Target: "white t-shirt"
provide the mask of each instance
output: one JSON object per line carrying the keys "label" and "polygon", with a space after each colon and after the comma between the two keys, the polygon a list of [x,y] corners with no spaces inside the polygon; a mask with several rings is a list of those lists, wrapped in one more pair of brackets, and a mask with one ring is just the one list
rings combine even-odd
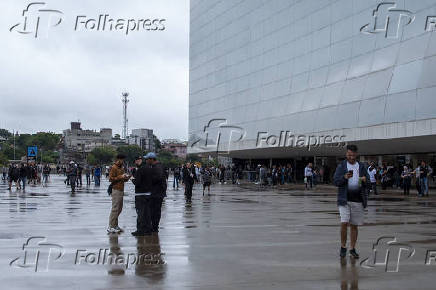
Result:
{"label": "white t-shirt", "polygon": [[370,177],[370,181],[371,183],[375,183],[376,181],[376,177],[375,177],[377,172],[375,168],[374,169],[370,171],[368,168],[368,173]]}
{"label": "white t-shirt", "polygon": [[308,177],[313,175],[313,173],[312,168],[308,167],[306,167],[305,170],[305,177]]}
{"label": "white t-shirt", "polygon": [[348,188],[352,190],[353,189],[358,189],[359,187],[359,163],[357,162],[354,163],[356,164],[350,164],[348,161],[347,163],[347,169],[348,171],[353,170],[353,176],[349,179],[348,180]]}

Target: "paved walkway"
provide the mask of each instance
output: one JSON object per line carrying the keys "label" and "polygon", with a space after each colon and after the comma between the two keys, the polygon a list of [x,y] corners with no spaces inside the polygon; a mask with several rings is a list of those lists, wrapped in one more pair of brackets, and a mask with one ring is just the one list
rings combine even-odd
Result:
{"label": "paved walkway", "polygon": [[[432,197],[424,199],[382,196],[370,201],[365,226],[361,228],[358,249],[361,255],[360,261],[338,259],[339,218],[334,194],[319,192],[259,190],[242,188],[230,185],[214,185],[211,196],[202,197],[200,189],[195,187],[192,205],[185,205],[182,190],[176,191],[170,187],[163,207],[162,228],[159,235],[142,238],[131,237],[136,218],[131,184],[126,188],[125,206],[119,223],[127,231],[119,235],[106,235],[110,202],[106,192],[107,183],[104,179],[101,188],[82,188],[73,196],[62,181],[63,177],[53,176],[48,187],[29,187],[25,192],[13,190],[9,192],[5,184],[0,182],[0,279],[3,289],[251,289],[434,289],[436,261],[430,259],[431,265],[425,265],[427,250],[436,250],[436,199]],[[387,271],[383,263],[389,239],[380,241],[376,266],[371,261],[373,246],[379,237],[395,237],[403,246],[391,243]],[[397,272],[395,260],[401,247],[400,264]],[[35,253],[40,253],[35,273]],[[26,246],[26,261],[24,255],[23,244],[31,238]],[[412,257],[407,258],[411,250],[415,251]],[[359,265],[368,256],[370,261]]]}

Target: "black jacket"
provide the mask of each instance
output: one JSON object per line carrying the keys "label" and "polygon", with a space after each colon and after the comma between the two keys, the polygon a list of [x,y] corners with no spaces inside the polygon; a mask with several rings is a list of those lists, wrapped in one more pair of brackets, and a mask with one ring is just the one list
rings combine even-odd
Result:
{"label": "black jacket", "polygon": [[152,174],[152,197],[157,197],[162,198],[166,196],[167,183],[166,174],[164,168],[163,168],[161,163],[157,163],[151,166]]}
{"label": "black jacket", "polygon": [[131,181],[134,183],[135,187],[135,193],[151,193],[152,191],[152,172],[150,167],[145,165],[144,165],[136,169],[134,177],[135,178]]}
{"label": "black jacket", "polygon": [[183,171],[183,180],[185,184],[190,184],[190,185],[194,184],[196,178],[195,177],[195,171],[192,167],[190,168],[184,168]]}
{"label": "black jacket", "polygon": [[[348,172],[347,167],[347,160],[343,160],[338,166],[335,172],[334,177],[334,183],[338,188],[337,205],[342,206],[347,204],[347,200],[348,182],[344,175]],[[366,166],[363,163],[359,162],[359,177],[366,177],[366,182],[362,183],[360,188],[363,204],[366,209],[368,200],[370,179]]]}
{"label": "black jacket", "polygon": [[21,178],[27,177],[28,175],[28,171],[29,171],[27,166],[25,167],[20,167],[20,174],[19,174]]}

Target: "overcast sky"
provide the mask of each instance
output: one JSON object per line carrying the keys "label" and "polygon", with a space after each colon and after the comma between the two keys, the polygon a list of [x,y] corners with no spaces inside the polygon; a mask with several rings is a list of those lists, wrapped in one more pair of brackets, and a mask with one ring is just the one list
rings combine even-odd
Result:
{"label": "overcast sky", "polygon": [[[142,128],[151,128],[159,138],[176,138],[187,139],[188,121],[189,25],[189,0],[46,0],[45,8],[63,11],[62,21],[59,25],[48,30],[48,37],[45,33],[44,24],[56,24],[58,18],[57,14],[50,19],[46,17],[47,13],[41,13],[39,37],[35,39],[33,34],[19,34],[17,30],[24,30],[22,25],[10,32],[9,30],[14,24],[23,23],[22,11],[33,1],[13,0],[0,0],[0,7],[0,127],[27,133],[42,131],[60,132],[70,126],[70,121],[80,120],[83,128],[89,129],[112,128],[116,134],[121,132],[122,120],[121,92],[128,91],[132,96],[128,107],[129,129]],[[77,16],[81,15],[98,20],[99,14],[108,14],[111,19],[166,19],[164,31],[135,31],[126,36],[125,31],[74,31]],[[37,19],[34,12],[31,20]]]}

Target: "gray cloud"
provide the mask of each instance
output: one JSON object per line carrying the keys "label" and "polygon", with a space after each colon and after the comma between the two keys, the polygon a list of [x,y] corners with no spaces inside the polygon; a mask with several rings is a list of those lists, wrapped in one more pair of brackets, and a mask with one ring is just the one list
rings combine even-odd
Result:
{"label": "gray cloud", "polygon": [[[81,120],[84,128],[97,129],[104,127],[112,127],[116,133],[121,130],[122,115],[121,92],[127,89],[131,94],[131,101],[129,105],[129,128],[153,128],[160,138],[174,137],[187,139],[188,102],[189,0],[129,0],[125,1],[105,0],[86,1],[46,0],[47,8],[64,11],[63,22],[57,27],[50,30],[48,38],[39,38],[8,31],[12,25],[22,21],[21,13],[30,1],[2,0],[0,4],[0,38],[3,44],[1,48],[0,59],[0,126],[25,132],[48,130],[58,132],[68,127],[70,121]],[[114,18],[166,18],[166,30],[158,32],[138,31],[127,36],[120,32],[74,31],[75,16],[80,15],[96,18],[100,14],[109,14]]]}

